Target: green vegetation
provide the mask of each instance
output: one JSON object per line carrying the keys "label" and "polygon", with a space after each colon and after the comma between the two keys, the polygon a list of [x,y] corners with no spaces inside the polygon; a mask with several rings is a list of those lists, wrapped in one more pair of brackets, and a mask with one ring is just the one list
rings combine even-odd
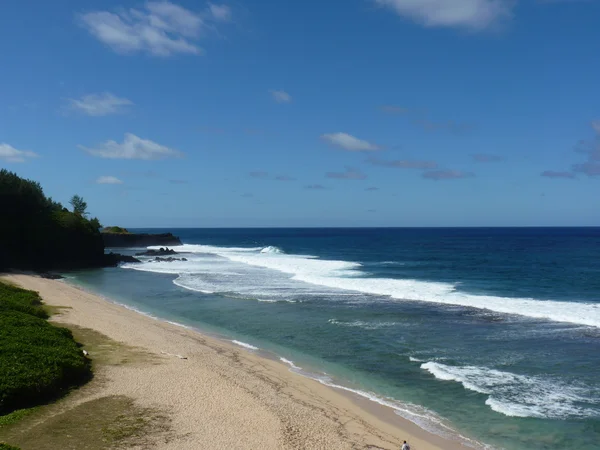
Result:
{"label": "green vegetation", "polygon": [[4,443],[0,443],[0,450],[20,450],[20,448],[18,447],[12,446]]}
{"label": "green vegetation", "polygon": [[48,318],[48,314],[44,308],[41,300],[37,292],[22,289],[15,286],[4,283],[0,283],[0,312],[7,311],[16,311],[20,312],[44,319]]}
{"label": "green vegetation", "polygon": [[73,209],[73,213],[79,216],[85,216],[88,214],[87,209],[87,204],[83,199],[83,198],[77,195],[74,195],[70,200],[69,202]]}
{"label": "green vegetation", "polygon": [[111,227],[107,227],[103,228],[102,232],[104,233],[121,234],[129,234],[128,230],[124,228],[116,226],[109,226]]}
{"label": "green vegetation", "polygon": [[74,196],[71,200],[74,212],[69,211],[60,204],[45,196],[39,183],[18,177],[15,173],[2,169],[0,173],[0,213],[2,217],[0,221],[0,270],[11,268],[16,269],[32,269],[37,270],[58,268],[63,269],[99,266],[104,264],[104,245],[99,230],[101,226],[98,219],[87,219],[87,205],[80,196]]}
{"label": "green vegetation", "polygon": [[36,411],[37,411],[39,407],[31,407],[33,408],[28,408],[16,410],[11,413],[1,416],[0,417],[0,429],[5,426],[14,424],[19,422]]}
{"label": "green vegetation", "polygon": [[158,437],[168,442],[171,433],[169,418],[156,409],[139,407],[130,398],[123,396],[107,396],[74,404],[66,401],[44,407],[29,418],[21,422],[5,427],[0,426],[0,439],[17,444],[24,449],[47,450],[99,450],[133,448],[153,448],[151,444]]}
{"label": "green vegetation", "polygon": [[21,289],[0,283],[0,414],[6,414],[20,408],[30,407],[58,397],[71,387],[87,381],[91,376],[91,364],[74,340],[70,330],[53,326],[45,320],[47,314],[37,293]]}

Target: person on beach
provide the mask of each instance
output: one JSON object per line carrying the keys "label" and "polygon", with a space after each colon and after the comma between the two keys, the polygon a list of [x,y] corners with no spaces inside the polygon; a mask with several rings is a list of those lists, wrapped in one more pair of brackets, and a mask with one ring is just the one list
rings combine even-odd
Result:
{"label": "person on beach", "polygon": [[407,442],[406,440],[405,440],[401,448],[401,450],[410,450],[410,446]]}

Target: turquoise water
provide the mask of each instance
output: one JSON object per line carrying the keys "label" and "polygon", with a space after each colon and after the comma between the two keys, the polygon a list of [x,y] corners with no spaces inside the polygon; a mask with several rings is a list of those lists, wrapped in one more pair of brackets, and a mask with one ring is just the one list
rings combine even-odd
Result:
{"label": "turquoise water", "polygon": [[440,229],[170,230],[181,236],[188,262],[152,263],[76,273],[74,282],[142,311],[167,319],[223,335],[277,354],[326,383],[347,386],[393,406],[399,414],[439,433],[448,433],[448,425],[461,434],[500,449],[549,449],[560,448],[597,449],[600,438],[600,228],[573,229]]}

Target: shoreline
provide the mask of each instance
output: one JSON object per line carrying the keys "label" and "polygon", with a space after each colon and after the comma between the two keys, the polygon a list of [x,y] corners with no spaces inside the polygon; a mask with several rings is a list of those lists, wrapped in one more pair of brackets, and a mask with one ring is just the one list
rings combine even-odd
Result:
{"label": "shoreline", "polygon": [[[126,394],[142,405],[152,405],[169,411],[176,436],[172,442],[162,444],[157,448],[174,449],[221,448],[328,448],[366,448],[397,449],[406,438],[414,450],[448,450],[474,448],[475,442],[470,445],[429,432],[413,422],[400,416],[390,407],[379,404],[344,387],[337,388],[304,374],[296,372],[290,361],[261,355],[262,349],[252,350],[223,337],[215,336],[201,330],[159,318],[65,282],[45,279],[30,275],[5,275],[5,279],[26,288],[38,291],[46,304],[55,307],[68,307],[59,315],[53,317],[53,321],[95,330],[120,343],[142,349],[152,356],[152,362],[136,367],[127,367],[129,380],[119,379],[116,373],[107,373],[107,390]],[[208,398],[212,399],[209,407],[199,406]]]}

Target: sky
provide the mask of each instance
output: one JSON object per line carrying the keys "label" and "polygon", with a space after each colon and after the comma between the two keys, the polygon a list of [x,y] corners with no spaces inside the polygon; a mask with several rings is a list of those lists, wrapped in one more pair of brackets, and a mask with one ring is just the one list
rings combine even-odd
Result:
{"label": "sky", "polygon": [[596,0],[235,0],[230,2],[107,0],[3,0],[0,5],[0,167],[41,183],[46,194],[66,205],[73,194],[82,195],[102,224],[134,227],[473,226],[596,226],[600,225],[600,3]]}

